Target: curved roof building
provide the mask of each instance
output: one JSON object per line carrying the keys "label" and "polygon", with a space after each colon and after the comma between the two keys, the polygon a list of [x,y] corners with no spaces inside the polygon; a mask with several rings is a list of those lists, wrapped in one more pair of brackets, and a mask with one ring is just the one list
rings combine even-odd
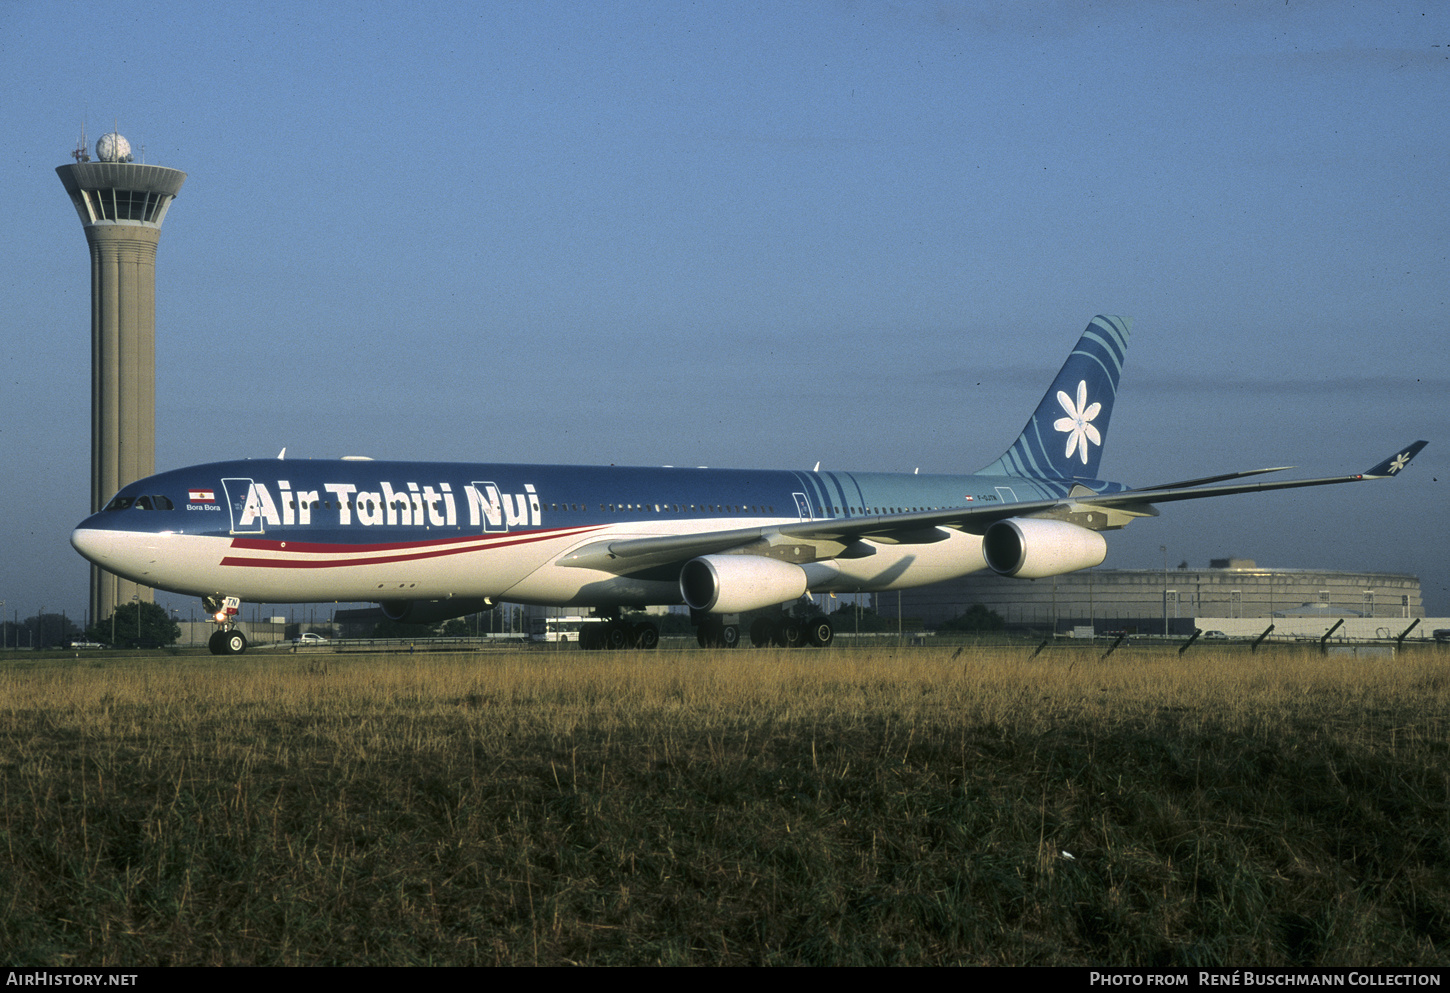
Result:
{"label": "curved roof building", "polygon": [[[1001,615],[1010,626],[1062,632],[1086,625],[1102,630],[1134,630],[1144,633],[1169,634],[1192,634],[1194,617],[1267,618],[1312,614],[1321,617],[1408,619],[1425,617],[1419,579],[1413,575],[1261,567],[1246,558],[1213,560],[1207,569],[1132,570],[1094,569],[1033,581],[1004,578],[988,571],[924,588],[901,591],[901,614],[933,628],[980,603]],[[879,596],[879,612],[888,617],[896,613],[895,593]]]}

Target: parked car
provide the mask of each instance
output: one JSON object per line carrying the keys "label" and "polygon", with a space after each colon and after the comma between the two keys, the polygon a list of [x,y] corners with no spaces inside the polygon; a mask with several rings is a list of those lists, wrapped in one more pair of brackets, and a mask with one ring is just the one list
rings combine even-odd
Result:
{"label": "parked car", "polygon": [[314,632],[303,632],[293,639],[294,643],[299,646],[324,644],[328,642],[328,639]]}
{"label": "parked car", "polygon": [[100,643],[84,640],[76,640],[69,643],[69,647],[73,649],[102,649],[107,647]]}

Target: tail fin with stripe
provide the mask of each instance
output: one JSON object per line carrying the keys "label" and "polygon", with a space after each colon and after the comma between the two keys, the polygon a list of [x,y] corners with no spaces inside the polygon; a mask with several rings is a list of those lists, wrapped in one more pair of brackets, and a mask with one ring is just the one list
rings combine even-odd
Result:
{"label": "tail fin with stripe", "polygon": [[1102,450],[1106,437],[1131,327],[1131,319],[1097,315],[1088,326],[1017,440],[999,459],[978,471],[982,475],[994,475],[1065,479],[1096,479]]}

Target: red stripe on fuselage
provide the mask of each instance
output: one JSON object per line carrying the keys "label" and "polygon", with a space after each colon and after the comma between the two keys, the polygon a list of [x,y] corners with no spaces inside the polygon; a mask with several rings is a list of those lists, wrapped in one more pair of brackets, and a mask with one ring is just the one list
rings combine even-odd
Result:
{"label": "red stripe on fuselage", "polygon": [[[289,542],[242,538],[233,539],[232,548],[276,552],[286,555],[310,553],[317,554],[355,553],[347,558],[308,560],[225,556],[219,564],[223,566],[274,568],[327,568],[392,563],[419,560],[587,534],[601,528],[588,527],[575,529],[560,529],[537,532],[515,532],[492,535],[473,535],[430,542],[412,542],[350,545],[325,543]],[[360,556],[356,554],[404,549],[400,554]]]}

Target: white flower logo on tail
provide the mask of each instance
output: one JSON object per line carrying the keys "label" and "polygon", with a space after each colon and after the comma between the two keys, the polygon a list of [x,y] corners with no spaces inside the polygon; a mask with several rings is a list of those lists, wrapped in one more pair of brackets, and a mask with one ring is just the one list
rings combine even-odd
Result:
{"label": "white flower logo on tail", "polygon": [[1056,420],[1053,426],[1057,430],[1068,434],[1064,458],[1071,459],[1078,451],[1082,464],[1087,465],[1089,444],[1102,445],[1101,435],[1090,422],[1100,413],[1102,405],[1097,402],[1087,405],[1087,389],[1085,381],[1080,381],[1077,387],[1076,401],[1063,391],[1057,391],[1057,399],[1067,416]]}

